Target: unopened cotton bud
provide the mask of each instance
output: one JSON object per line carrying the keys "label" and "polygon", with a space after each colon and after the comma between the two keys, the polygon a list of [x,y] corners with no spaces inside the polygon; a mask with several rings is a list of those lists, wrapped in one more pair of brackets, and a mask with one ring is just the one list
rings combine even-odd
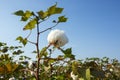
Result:
{"label": "unopened cotton bud", "polygon": [[68,39],[63,30],[52,30],[48,35],[47,39],[49,44],[51,44],[55,47],[61,47],[65,45],[67,42],[68,44]]}

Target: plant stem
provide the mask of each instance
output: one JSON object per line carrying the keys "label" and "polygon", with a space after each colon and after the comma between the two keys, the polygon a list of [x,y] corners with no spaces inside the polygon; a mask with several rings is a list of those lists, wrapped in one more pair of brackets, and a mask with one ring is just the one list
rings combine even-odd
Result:
{"label": "plant stem", "polygon": [[39,78],[39,63],[40,65],[39,61],[40,63],[39,52],[39,34],[40,36],[39,29],[39,24],[37,20],[37,41],[36,45],[37,51],[37,58],[38,56],[37,63],[37,80],[41,80]]}

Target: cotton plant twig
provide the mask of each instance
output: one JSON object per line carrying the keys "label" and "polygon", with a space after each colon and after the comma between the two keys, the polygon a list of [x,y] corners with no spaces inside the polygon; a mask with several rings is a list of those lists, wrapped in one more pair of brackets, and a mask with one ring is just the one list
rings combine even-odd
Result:
{"label": "cotton plant twig", "polygon": [[30,43],[36,45],[36,43],[29,40],[26,40]]}
{"label": "cotton plant twig", "polygon": [[58,47],[57,47],[60,51],[64,52],[64,50],[62,48]]}
{"label": "cotton plant twig", "polygon": [[29,38],[32,32],[32,31],[31,29],[27,37],[25,38]]}
{"label": "cotton plant twig", "polygon": [[36,43],[29,40],[28,39],[30,36],[32,32],[32,31],[31,29],[27,37],[26,38],[29,43],[36,45]]}
{"label": "cotton plant twig", "polygon": [[50,30],[58,25],[60,23],[56,23],[55,25],[44,30],[39,32],[40,33],[42,33],[46,31]]}

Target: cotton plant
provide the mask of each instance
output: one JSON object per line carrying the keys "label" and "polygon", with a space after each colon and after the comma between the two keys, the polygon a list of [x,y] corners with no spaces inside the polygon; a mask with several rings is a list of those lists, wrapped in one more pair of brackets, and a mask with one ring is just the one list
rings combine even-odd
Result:
{"label": "cotton plant", "polygon": [[[44,54],[48,49],[51,45],[52,45],[57,48],[64,46],[67,42],[68,44],[68,39],[63,30],[53,30],[49,33],[51,34],[48,34],[48,38],[47,38],[49,45],[47,48],[43,48],[43,50],[40,50],[39,43],[41,33],[42,34],[47,31],[52,29],[58,25],[59,24],[67,21],[67,18],[64,16],[58,16],[57,20],[50,21],[55,24],[54,25],[45,29],[41,31],[40,32],[41,28],[40,30],[40,25],[48,20],[49,20],[50,17],[56,14],[61,14],[64,8],[57,7],[57,2],[56,4],[50,7],[45,11],[41,10],[37,12],[38,13],[32,11],[26,10],[27,11],[19,10],[14,13],[14,14],[21,17],[21,21],[28,22],[24,27],[23,29],[24,31],[29,30],[30,30],[30,33],[25,38],[21,36],[19,36],[15,39],[17,40],[25,46],[26,46],[27,43],[30,43],[35,45],[36,47],[35,53],[37,53],[36,58],[37,56],[36,65],[37,70],[35,76],[36,74],[35,79],[38,80],[40,79],[39,75],[40,77],[40,65],[42,64],[41,62],[42,60],[40,59],[45,57],[42,57],[46,55]],[[29,39],[32,33],[33,28],[34,29],[36,29],[36,41],[32,41]],[[28,66],[30,70],[33,66],[32,63],[29,63]]]}

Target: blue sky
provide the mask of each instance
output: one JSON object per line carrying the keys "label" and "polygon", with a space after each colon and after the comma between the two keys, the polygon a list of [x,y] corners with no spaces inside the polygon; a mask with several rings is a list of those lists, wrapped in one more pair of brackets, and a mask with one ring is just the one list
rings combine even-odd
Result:
{"label": "blue sky", "polygon": [[[1,1],[0,2],[0,20],[1,18],[0,27],[0,41],[8,43],[8,45],[18,45],[18,42],[14,40],[20,35],[25,36],[26,36],[28,32],[25,32],[22,30],[23,26],[27,23],[21,22],[20,21],[20,17],[13,15],[13,11],[14,12],[18,10],[31,10],[35,12],[39,11],[40,10],[46,10],[48,7],[54,5],[56,1],[57,2],[59,7],[63,7],[64,9],[63,13],[60,15],[66,15],[67,18],[68,16],[68,22],[58,25],[55,29],[60,29],[64,30],[69,39],[69,43],[63,48],[67,48],[72,47],[73,51],[73,54],[75,54],[77,59],[83,59],[87,57],[101,57],[99,58],[106,56],[112,58],[116,58],[120,60],[120,13],[120,1],[118,0],[11,0],[13,1],[7,0],[3,0]],[[49,31],[41,35],[40,40],[40,48],[47,45],[47,35],[49,32]],[[25,54],[33,57],[31,53],[30,55],[31,50],[34,49],[33,45],[28,44],[25,48],[22,48],[26,51]],[[51,23],[46,23],[41,25],[43,29],[49,26],[51,26]],[[31,37],[31,40],[34,40],[34,33]],[[53,18],[57,18],[55,15]]]}

